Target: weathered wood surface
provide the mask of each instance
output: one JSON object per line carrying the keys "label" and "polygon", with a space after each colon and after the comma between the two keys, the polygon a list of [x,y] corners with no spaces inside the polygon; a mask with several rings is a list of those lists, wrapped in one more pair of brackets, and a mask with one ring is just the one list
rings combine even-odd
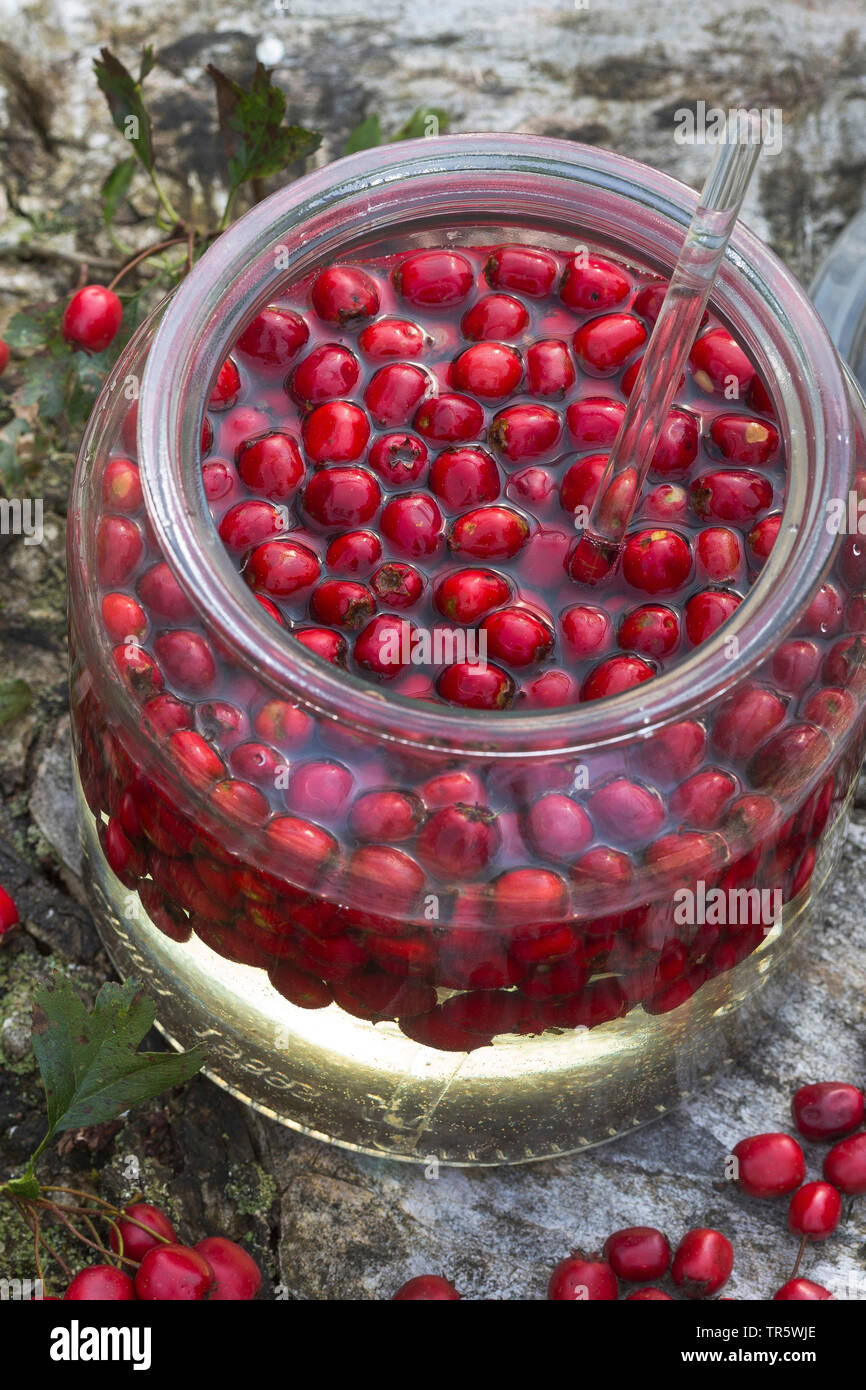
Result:
{"label": "weathered wood surface", "polygon": [[[244,76],[259,53],[285,83],[294,117],[326,132],[322,158],[338,154],[348,130],[373,109],[393,129],[420,103],[444,107],[457,130],[518,129],[590,140],[635,155],[698,185],[706,165],[707,149],[674,143],[673,112],[687,105],[782,107],[785,119],[783,151],[762,164],[745,215],[806,281],[832,239],[860,204],[866,155],[866,15],[856,0],[768,7],[590,1],[588,9],[502,0],[494,7],[442,0],[435,6],[385,0],[374,11],[355,0],[233,6],[218,0],[184,8],[161,0],[109,12],[95,0],[26,6],[2,0],[0,244],[0,325],[21,302],[69,292],[72,263],[17,244],[32,239],[70,256],[112,257],[99,228],[97,190],[118,153],[88,68],[98,43],[108,42],[126,57],[153,40],[161,61],[151,78],[156,116],[174,135],[160,145],[165,166],[193,170],[201,200],[210,200],[215,166],[207,61]],[[785,1125],[790,1091],[806,1078],[866,1079],[866,923],[866,800],[856,809],[840,869],[773,1031],[747,1062],[654,1126],[592,1153],[521,1169],[441,1172],[435,1181],[404,1165],[363,1158],[307,1140],[255,1116],[204,1080],[94,1135],[67,1140],[48,1166],[124,1198],[140,1186],[169,1205],[190,1239],[218,1229],[250,1238],[267,1268],[268,1287],[302,1299],[386,1298],[404,1278],[427,1269],[446,1271],[469,1297],[541,1298],[550,1266],[574,1244],[591,1247],[617,1226],[643,1222],[662,1225],[674,1238],[691,1224],[717,1224],[736,1240],[734,1297],[766,1297],[785,1279],[793,1257],[782,1208],[713,1189],[725,1153],[742,1134]],[[46,543],[26,549],[17,538],[0,538],[0,658],[4,679],[23,676],[34,691],[34,704],[0,736],[0,879],[20,900],[26,927],[0,951],[0,1172],[23,1160],[41,1135],[41,1103],[28,1048],[28,1011],[34,986],[56,968],[90,988],[109,974],[78,881],[65,715],[63,533],[70,458],[46,459],[32,487],[46,502]],[[806,1273],[846,1297],[862,1295],[866,1216],[861,1202],[836,1239],[808,1254]],[[0,1211],[0,1274],[32,1273],[20,1234]]]}

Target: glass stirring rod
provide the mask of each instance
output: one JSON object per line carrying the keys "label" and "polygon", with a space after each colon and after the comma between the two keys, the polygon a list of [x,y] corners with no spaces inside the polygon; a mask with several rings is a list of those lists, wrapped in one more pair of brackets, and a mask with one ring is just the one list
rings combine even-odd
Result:
{"label": "glass stirring rod", "polygon": [[647,473],[707,303],[762,146],[761,122],[751,115],[744,120],[729,120],[723,141],[719,145],[644,356],[590,513],[569,563],[571,577],[588,584],[599,583],[615,568],[631,518],[639,501]]}

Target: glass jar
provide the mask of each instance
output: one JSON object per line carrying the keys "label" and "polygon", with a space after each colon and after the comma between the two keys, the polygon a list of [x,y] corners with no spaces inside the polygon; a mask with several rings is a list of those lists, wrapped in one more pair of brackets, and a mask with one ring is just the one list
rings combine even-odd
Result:
{"label": "glass jar", "polygon": [[[789,471],[783,525],[761,575],[725,627],[657,680],[606,700],[538,713],[456,710],[393,696],[288,643],[232,566],[209,514],[201,478],[208,397],[229,346],[282,286],[336,260],[366,261],[406,248],[524,242],[564,250],[586,243],[665,275],[674,264],[696,195],[663,174],[604,151],[543,138],[478,135],[428,139],[363,152],[314,173],[267,199],[227,231],[129,345],[103,389],[81,448],[70,511],[72,709],[88,881],[102,937],[121,975],[134,974],[157,996],[160,1027],[176,1044],[206,1043],[210,1076],[263,1111],[303,1131],[378,1155],[469,1164],[517,1162],[596,1144],[659,1115],[762,1027],[784,964],[835,861],[862,755],[865,560],[858,537],[825,524],[830,499],[849,499],[863,464],[863,402],[799,285],[747,228],[737,228],[713,297],[713,310],[747,348],[768,385]],[[502,829],[501,847],[484,872],[429,874],[406,842],[287,814],[285,804],[229,776],[226,750],[247,734],[248,723],[286,762],[335,758],[359,787],[388,786],[432,808],[471,799],[463,788],[482,787],[487,819]],[[516,829],[545,793],[568,791],[578,803],[619,778],[661,797],[666,821],[645,846],[627,843],[609,826],[577,865],[532,856]],[[104,590],[134,593],[137,575],[161,561],[172,596],[156,626],[182,630],[213,660],[202,685],[169,690],[154,658],[154,631],[106,631]],[[740,796],[713,831],[682,823],[668,806],[672,784],[713,756],[737,776]],[[807,634],[822,660],[807,689],[782,692],[777,725],[754,736],[753,690],[773,691],[775,654],[792,633]],[[221,700],[243,713],[230,730],[214,705]],[[137,458],[143,497],[128,466]]]}

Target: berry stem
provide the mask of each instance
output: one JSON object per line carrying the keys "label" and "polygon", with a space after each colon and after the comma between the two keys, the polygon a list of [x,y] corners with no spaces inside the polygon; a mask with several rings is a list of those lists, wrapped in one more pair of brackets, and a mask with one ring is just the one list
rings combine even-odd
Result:
{"label": "berry stem", "polygon": [[790,1278],[792,1279],[796,1278],[805,1249],[808,1237],[804,1234],[801,1239],[796,1258]]}
{"label": "berry stem", "polygon": [[178,225],[182,224],[182,220],[174,208],[163,188],[156,173],[155,168],[151,168],[149,172],[152,183],[160,203],[168,218],[171,225]]}
{"label": "berry stem", "polygon": [[137,254],[122,267],[106,288],[113,291],[120,281],[133,269],[139,264],[150,257],[175,245],[182,244],[190,245],[195,235],[194,230],[181,236],[176,236],[165,239],[146,248]]}

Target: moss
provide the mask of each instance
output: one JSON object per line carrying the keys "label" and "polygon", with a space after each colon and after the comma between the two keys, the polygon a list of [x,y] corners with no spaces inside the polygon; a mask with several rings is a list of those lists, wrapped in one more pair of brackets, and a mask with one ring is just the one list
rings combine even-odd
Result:
{"label": "moss", "polygon": [[238,1212],[245,1215],[266,1215],[279,1195],[276,1179],[257,1164],[250,1162],[237,1165],[232,1168],[226,1186],[227,1195]]}

